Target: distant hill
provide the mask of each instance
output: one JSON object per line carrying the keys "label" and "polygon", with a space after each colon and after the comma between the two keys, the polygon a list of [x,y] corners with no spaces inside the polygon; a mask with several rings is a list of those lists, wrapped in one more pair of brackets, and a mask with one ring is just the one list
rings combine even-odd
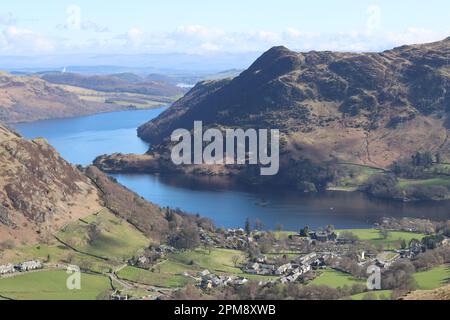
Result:
{"label": "distant hill", "polygon": [[86,115],[103,112],[112,111],[123,110],[125,107],[115,104],[110,104],[93,101],[89,101],[82,99],[75,93],[36,77],[30,76],[15,76],[5,73],[0,73],[0,122],[8,123],[23,122],[46,119]]}
{"label": "distant hill", "polygon": [[129,83],[140,83],[144,81],[144,78],[140,76],[133,73],[119,73],[115,74],[111,74],[111,76],[122,80]]}
{"label": "distant hill", "polygon": [[159,73],[150,74],[146,77],[148,80],[159,81],[170,83],[177,85],[181,84],[190,85],[194,86],[196,83],[201,82],[207,80],[218,80],[226,78],[232,78],[237,76],[243,70],[237,69],[231,69],[220,72],[214,73],[194,73],[162,74],[157,74]]}
{"label": "distant hill", "polygon": [[183,94],[186,91],[171,84],[159,81],[140,79],[140,77],[133,74],[127,73],[108,75],[89,75],[70,73],[52,72],[50,73],[45,73],[40,75],[41,78],[51,83],[68,85],[107,92],[123,92],[136,93],[155,96],[175,96]]}

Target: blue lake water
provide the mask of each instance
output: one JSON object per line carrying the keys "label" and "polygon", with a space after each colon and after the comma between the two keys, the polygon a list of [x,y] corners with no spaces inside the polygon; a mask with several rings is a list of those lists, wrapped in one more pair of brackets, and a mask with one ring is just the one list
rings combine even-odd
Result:
{"label": "blue lake water", "polygon": [[[223,178],[193,178],[177,176],[131,175],[114,175],[118,181],[147,199],[159,205],[177,208],[211,218],[220,227],[241,227],[247,217],[254,221],[259,218],[267,228],[273,228],[279,223],[289,230],[297,230],[305,224],[315,228],[332,224],[338,228],[358,228],[369,227],[383,216],[429,217],[439,219],[448,219],[450,215],[450,202],[412,203],[406,204],[382,200],[372,199],[361,193],[329,192],[322,194],[306,194],[284,190],[273,190],[265,192],[256,192],[244,189]],[[98,155],[118,152],[125,153],[144,153],[150,147],[136,136],[136,128],[143,123],[159,115],[165,108],[153,110],[123,111],[76,118],[40,121],[15,125],[16,130],[28,138],[44,137],[57,149],[66,160],[76,164],[89,165]]]}
{"label": "blue lake water", "polygon": [[14,125],[15,129],[27,138],[45,137],[51,145],[55,147],[65,159],[74,164],[89,165],[98,156],[104,154],[109,154],[117,152],[126,153],[145,153],[149,148],[148,144],[137,137],[136,128],[148,120],[157,117],[165,108],[158,109],[125,111],[99,114],[90,116],[72,118],[38,121],[30,123],[23,123]]}

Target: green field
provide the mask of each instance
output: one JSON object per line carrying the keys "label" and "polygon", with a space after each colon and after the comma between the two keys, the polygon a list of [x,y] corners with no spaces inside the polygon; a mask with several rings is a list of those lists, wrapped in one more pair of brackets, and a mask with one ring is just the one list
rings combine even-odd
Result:
{"label": "green field", "polygon": [[368,300],[370,295],[370,299],[379,300],[388,300],[390,299],[392,295],[392,291],[390,290],[381,290],[379,291],[367,292],[350,296],[351,300]]}
{"label": "green field", "polygon": [[18,248],[14,250],[14,258],[8,261],[18,263],[23,261],[36,259],[50,263],[65,263],[77,265],[84,269],[92,270],[93,272],[104,273],[108,272],[112,269],[120,265],[118,262],[112,261],[106,261],[101,259],[75,252],[71,249],[61,244],[62,245],[41,245],[24,247]]}
{"label": "green field", "polygon": [[233,263],[233,257],[239,257],[239,261],[241,262],[245,261],[245,256],[242,251],[214,248],[210,254],[207,250],[199,249],[193,251],[181,252],[171,255],[170,260],[192,267],[198,270],[202,270],[207,269],[212,272],[237,274],[241,272],[239,268],[235,267]]}
{"label": "green field", "polygon": [[[149,246],[150,242],[144,235],[124,220],[118,218],[105,210],[100,213],[89,217],[77,222],[70,224],[61,230],[57,236],[63,241],[81,252],[114,260],[124,261],[130,258],[144,248]],[[89,239],[89,229],[92,224],[97,225],[98,235],[92,240]]]}
{"label": "green field", "polygon": [[107,290],[111,289],[108,278],[96,275],[86,274],[81,274],[81,290],[68,290],[66,284],[67,279],[69,275],[65,271],[59,270],[51,271],[32,272],[10,278],[0,279],[0,295],[11,299],[24,300],[95,300],[99,294]]}
{"label": "green field", "polygon": [[[413,239],[421,240],[426,235],[417,233],[410,232],[396,231],[390,231],[388,236],[385,240],[381,237],[379,230],[375,229],[350,229],[348,230],[336,230],[337,233],[350,232],[357,236],[360,240],[364,241],[368,241],[375,245],[383,245],[387,249],[399,249],[401,240],[405,240],[407,244]],[[296,232],[284,231],[274,231],[275,238],[280,239],[287,239],[291,235],[296,235]]]}
{"label": "green field", "polygon": [[328,187],[328,190],[335,191],[356,191],[361,185],[365,184],[372,175],[379,174],[384,172],[384,170],[372,167],[354,164],[338,164],[339,172],[339,177],[336,182],[336,185]]}
{"label": "green field", "polygon": [[277,231],[273,232],[274,235],[277,240],[288,239],[290,235],[295,235],[299,234],[297,232],[285,231]]}
{"label": "green field", "polygon": [[450,177],[441,177],[437,178],[419,180],[405,179],[400,179],[398,185],[401,188],[405,188],[413,186],[441,186],[450,187]]}
{"label": "green field", "polygon": [[352,229],[348,230],[339,230],[336,232],[350,232],[357,236],[359,240],[368,241],[375,245],[381,245],[385,247],[385,249],[396,249],[400,248],[400,244],[401,240],[405,240],[407,244],[413,239],[421,240],[426,235],[417,233],[398,231],[390,231],[388,236],[385,240],[381,236],[379,230],[375,229]]}
{"label": "green field", "polygon": [[118,272],[118,276],[123,279],[158,287],[175,288],[181,287],[194,280],[183,275],[187,272],[190,276],[197,276],[198,271],[208,270],[213,273],[218,274],[242,276],[251,279],[266,281],[277,279],[275,276],[271,277],[245,274],[237,267],[235,267],[233,261],[234,257],[239,257],[239,262],[245,262],[245,257],[244,252],[233,250],[214,248],[209,252],[208,250],[198,249],[192,251],[180,252],[168,255],[167,259],[159,263],[150,270],[146,270],[134,267],[128,266]]}
{"label": "green field", "polygon": [[357,279],[350,275],[345,273],[330,269],[322,271],[320,275],[315,279],[308,284],[310,285],[323,286],[327,286],[333,288],[337,288],[347,286],[351,287],[356,284],[365,284],[364,280]]}
{"label": "green field", "polygon": [[152,272],[152,271],[142,269],[130,266],[128,266],[118,272],[118,276],[122,279],[127,280],[134,282],[153,286],[157,287],[172,288],[180,288],[185,286],[191,281],[190,278],[177,274],[173,274],[156,271]]}
{"label": "green field", "polygon": [[450,270],[449,266],[440,266],[427,271],[415,273],[414,277],[418,285],[418,289],[425,290],[430,290],[438,288],[443,286],[447,284],[450,278]]}

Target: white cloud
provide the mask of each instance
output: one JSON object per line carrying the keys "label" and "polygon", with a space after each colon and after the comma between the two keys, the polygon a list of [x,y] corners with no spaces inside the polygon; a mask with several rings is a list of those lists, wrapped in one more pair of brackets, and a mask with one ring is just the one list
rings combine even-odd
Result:
{"label": "white cloud", "polygon": [[0,43],[5,51],[18,52],[45,52],[52,51],[55,47],[54,42],[40,34],[28,29],[20,28],[14,26],[10,26],[5,29],[1,34]]}
{"label": "white cloud", "polygon": [[372,33],[368,33],[366,28],[344,32],[321,33],[317,32],[305,32],[291,27],[278,32],[262,30],[258,31],[234,32],[197,25],[177,27],[173,32],[163,33],[150,33],[137,28],[131,29],[126,33],[116,37],[109,44],[133,49],[139,52],[171,52],[204,53],[220,51],[225,52],[239,52],[264,51],[275,45],[283,45],[297,51],[322,50],[347,51],[382,51],[403,44],[435,41],[446,37],[445,33],[433,32],[425,29],[411,28],[399,33],[387,33],[382,31],[374,32],[379,24],[374,22],[371,26]]}
{"label": "white cloud", "polygon": [[131,28],[127,33],[126,37],[128,44],[129,44],[135,47],[140,45],[143,43],[145,35],[145,33],[141,30],[137,28]]}
{"label": "white cloud", "polygon": [[217,28],[209,28],[204,26],[198,25],[190,25],[186,26],[181,26],[176,28],[175,32],[173,32],[172,36],[179,37],[186,37],[205,40],[206,39],[210,39],[218,37],[225,36],[225,31]]}
{"label": "white cloud", "polygon": [[447,34],[436,32],[432,30],[421,28],[410,27],[403,32],[389,32],[386,37],[389,42],[399,45],[406,44],[416,44],[430,42],[445,38],[449,35]]}

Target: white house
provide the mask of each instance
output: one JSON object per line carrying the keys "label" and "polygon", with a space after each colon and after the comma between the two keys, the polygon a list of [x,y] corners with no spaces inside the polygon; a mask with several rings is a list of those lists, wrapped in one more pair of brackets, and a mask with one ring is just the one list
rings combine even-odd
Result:
{"label": "white house", "polygon": [[0,275],[11,274],[9,273],[14,273],[15,271],[14,265],[10,264],[6,264],[8,265],[0,265]]}

